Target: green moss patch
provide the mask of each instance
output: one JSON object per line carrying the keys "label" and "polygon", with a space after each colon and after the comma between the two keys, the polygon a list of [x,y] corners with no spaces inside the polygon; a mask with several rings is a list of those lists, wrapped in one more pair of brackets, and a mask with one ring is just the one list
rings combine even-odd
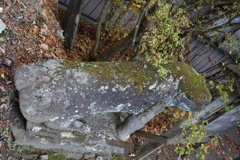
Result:
{"label": "green moss patch", "polygon": [[72,61],[64,60],[61,64],[70,68],[79,69],[86,71],[91,75],[98,76],[103,80],[108,82],[111,81],[124,87],[130,84],[136,86],[134,87],[140,91],[142,91],[148,88],[156,82],[158,78],[155,69],[149,64],[141,62],[131,62],[127,61],[121,62],[89,62],[81,63],[77,61]]}
{"label": "green moss patch", "polygon": [[205,81],[204,77],[200,75],[188,65],[182,62],[171,62],[163,66],[168,70],[169,70],[169,75],[171,75],[176,79],[180,79],[181,76],[183,78],[180,80],[180,84],[179,88],[186,93],[186,94],[190,99],[194,100],[197,104],[201,105],[203,102],[207,102],[211,101],[212,97],[209,91],[204,82]]}

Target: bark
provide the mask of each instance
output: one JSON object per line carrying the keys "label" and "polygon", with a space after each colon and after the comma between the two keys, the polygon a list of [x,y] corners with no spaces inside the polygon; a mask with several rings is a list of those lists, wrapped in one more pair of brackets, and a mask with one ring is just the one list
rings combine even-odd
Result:
{"label": "bark", "polygon": [[[117,19],[112,26],[114,27],[112,28],[116,28],[121,26],[118,26],[124,15],[126,15],[128,10],[133,4],[135,0],[131,0],[128,5],[127,8],[127,10],[126,11],[122,10],[119,14],[116,19]],[[104,45],[105,45],[111,34],[113,34],[114,30],[114,29],[112,30],[111,31],[107,33],[107,35],[101,42],[99,46],[100,46],[101,49]],[[109,17],[109,21],[111,18],[113,17]],[[113,15],[114,17],[114,12]],[[105,32],[107,31],[102,31]],[[124,27],[123,25],[122,27]]]}
{"label": "bark", "polygon": [[90,54],[91,59],[94,60],[96,59],[98,48],[100,40],[100,36],[102,23],[106,20],[106,16],[108,11],[108,9],[113,0],[107,0],[105,3],[103,10],[101,12],[100,16],[98,20],[96,31],[96,38],[94,46]]}
{"label": "bark", "polygon": [[[133,46],[134,48],[135,43],[140,39],[141,39],[141,35],[139,38],[141,31],[139,32],[140,25],[146,23],[147,19],[145,18],[144,17],[145,12],[146,14],[148,8],[150,4],[150,1],[147,1],[139,17],[135,27],[133,31],[127,36],[123,38],[118,41],[112,46],[111,46],[100,56],[99,60],[102,61],[107,61],[109,60],[120,51],[123,50],[121,55],[119,57],[120,60]],[[140,30],[144,30],[146,29],[142,29]]]}
{"label": "bark", "polygon": [[74,42],[74,41],[77,31],[81,14],[82,9],[82,5],[83,0],[71,0],[69,4],[67,13],[64,19],[63,24],[64,33],[66,37],[66,45],[70,52],[70,54],[73,48]]}
{"label": "bark", "polygon": [[98,59],[100,61],[109,61],[112,57],[113,59],[113,56],[123,49],[130,45],[131,45],[131,41],[133,33],[133,30],[129,35],[123,38],[118,41],[113,45],[108,48]]}

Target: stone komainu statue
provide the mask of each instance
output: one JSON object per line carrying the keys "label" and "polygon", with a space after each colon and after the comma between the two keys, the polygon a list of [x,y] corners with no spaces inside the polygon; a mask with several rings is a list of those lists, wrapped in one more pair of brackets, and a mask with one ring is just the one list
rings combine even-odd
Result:
{"label": "stone komainu statue", "polygon": [[[47,60],[49,61],[35,63],[17,68],[15,72],[15,84],[19,94],[20,106],[21,112],[27,121],[27,125],[24,137],[20,137],[16,134],[20,128],[12,126],[18,143],[27,144],[31,141],[35,143],[42,142],[36,147],[47,149],[51,146],[56,149],[62,149],[66,151],[74,151],[79,153],[94,152],[123,152],[122,148],[110,145],[107,141],[120,139],[125,141],[131,133],[139,129],[152,118],[167,106],[175,106],[188,111],[196,111],[200,110],[202,106],[211,100],[211,96],[207,88],[204,83],[204,78],[197,73],[190,67],[184,63],[180,62],[170,62],[164,66],[168,72],[167,77],[162,77],[151,64],[144,62],[103,62],[85,63],[76,61],[60,60]],[[116,126],[122,122],[115,116],[114,112],[122,112],[131,114],[130,118],[124,120],[124,125]],[[32,139],[33,135],[38,135],[40,139]],[[43,137],[48,137],[49,139],[43,141]],[[53,145],[52,138],[54,141],[57,145]],[[95,144],[101,142],[100,146]]]}

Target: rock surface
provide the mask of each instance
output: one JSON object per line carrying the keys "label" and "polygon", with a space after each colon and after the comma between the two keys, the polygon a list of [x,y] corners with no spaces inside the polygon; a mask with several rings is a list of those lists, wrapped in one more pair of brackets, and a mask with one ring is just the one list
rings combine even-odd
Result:
{"label": "rock surface", "polygon": [[5,23],[3,22],[1,18],[0,19],[0,33],[2,33],[2,32],[6,27]]}
{"label": "rock surface", "polygon": [[[156,115],[155,110],[160,112],[167,106],[175,106],[190,111],[195,111],[201,109],[201,106],[211,100],[211,96],[204,83],[204,79],[199,75],[190,67],[183,63],[179,62],[171,62],[164,66],[168,71],[168,76],[163,78],[159,74],[154,67],[147,63],[141,62],[104,62],[84,63],[76,61],[60,60],[50,60],[43,62],[38,62],[17,68],[15,72],[15,85],[19,92],[20,108],[23,115],[27,121],[27,125],[13,123],[12,126],[13,133],[18,143],[22,145],[33,145],[38,148],[61,150],[68,152],[74,152],[79,154],[97,152],[108,153],[112,152],[119,153],[123,153],[123,148],[122,144],[118,144],[119,140],[129,136],[135,129],[122,125],[121,130],[123,134],[126,130],[127,135],[118,136],[116,126],[121,123],[120,118],[113,112],[125,112],[138,116],[131,118],[139,124],[135,124],[137,130],[149,120]],[[156,109],[150,109],[150,107],[159,104]]]}

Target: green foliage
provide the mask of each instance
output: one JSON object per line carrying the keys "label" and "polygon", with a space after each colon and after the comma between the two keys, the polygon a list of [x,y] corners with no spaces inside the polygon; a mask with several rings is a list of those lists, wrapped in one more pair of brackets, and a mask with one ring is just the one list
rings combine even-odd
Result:
{"label": "green foliage", "polygon": [[0,42],[4,42],[6,40],[4,38],[0,37]]}
{"label": "green foliage", "polygon": [[30,151],[34,151],[35,150],[34,146],[29,145],[19,146],[16,144],[16,141],[8,141],[8,145],[11,150],[15,150],[19,152],[18,153],[22,156],[28,152]]}
{"label": "green foliage", "polygon": [[66,155],[59,155],[52,154],[48,155],[48,160],[64,160],[68,159],[68,156]]}
{"label": "green foliage", "polygon": [[9,35],[8,29],[10,28],[7,27],[3,30],[3,34],[8,35]]}
{"label": "green foliage", "polygon": [[8,133],[9,132],[9,128],[8,127],[4,129],[4,130],[0,135],[2,136]]}
{"label": "green foliage", "polygon": [[[221,81],[217,82],[213,82],[211,79],[209,82],[211,88],[216,90],[220,96],[220,97],[225,103],[229,103],[230,102],[228,98],[229,94],[230,93],[234,92],[234,85],[235,79],[233,78],[227,77],[228,79],[228,83],[224,84]],[[229,113],[232,107],[233,109],[233,106],[228,105],[224,107],[227,112]]]}
{"label": "green foliage", "polygon": [[[148,16],[149,21],[153,22],[152,26],[151,24],[150,32],[147,32],[143,38],[143,39],[150,47],[150,51],[146,52],[146,51],[143,52],[147,55],[146,56],[147,61],[151,62],[154,66],[158,67],[161,74],[166,74],[166,70],[161,65],[167,63],[168,60],[177,60],[182,58],[182,53],[184,48],[183,41],[180,36],[183,32],[182,28],[186,28],[188,26],[188,22],[185,14],[185,10],[181,8],[174,7],[166,2],[167,1],[158,1],[157,4],[158,9],[157,10],[154,15]],[[143,44],[143,48],[144,46],[146,44]]]}
{"label": "green foliage", "polygon": [[123,154],[117,154],[113,153],[110,159],[111,160],[125,160],[125,159]]}
{"label": "green foliage", "polygon": [[11,150],[15,150],[16,146],[16,141],[8,141],[8,146]]}
{"label": "green foliage", "polygon": [[[208,121],[207,120],[203,120],[200,124],[195,124],[191,125],[189,129],[187,129],[183,126],[180,127],[183,129],[182,135],[185,137],[186,141],[183,142],[183,145],[179,144],[178,147],[175,148],[175,153],[176,151],[179,155],[180,156],[185,155],[183,154],[187,155],[191,154],[195,149],[194,145],[197,143],[203,142],[202,141],[205,137],[206,139],[206,131],[205,127],[208,123]],[[197,153],[196,156],[199,160],[204,160],[205,158],[205,154],[209,154],[208,153],[209,146],[202,143],[200,147],[200,152]],[[192,116],[192,115],[190,112],[189,117],[190,120]],[[212,141],[214,141],[217,139],[213,138]],[[191,121],[188,121],[189,124],[191,124]],[[199,117],[195,117],[196,120]]]}
{"label": "green foliage", "polygon": [[51,50],[49,51],[54,52],[55,50],[55,48],[53,47],[49,49]]}
{"label": "green foliage", "polygon": [[34,151],[35,150],[34,146],[28,145],[24,145],[26,146],[17,146],[16,150],[17,150],[20,155],[24,155],[25,154],[29,151]]}

